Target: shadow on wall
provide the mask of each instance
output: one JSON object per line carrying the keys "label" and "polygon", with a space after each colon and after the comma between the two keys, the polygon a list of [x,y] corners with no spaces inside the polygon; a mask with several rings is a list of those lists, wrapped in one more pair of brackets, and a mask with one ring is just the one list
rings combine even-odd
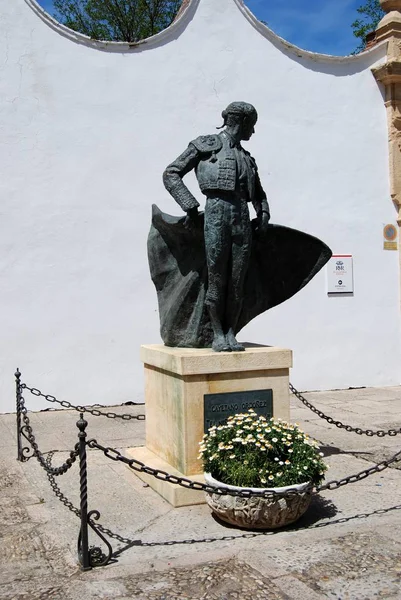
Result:
{"label": "shadow on wall", "polygon": [[287,53],[288,57],[307,69],[312,71],[337,77],[344,77],[351,76],[369,70],[378,61],[385,60],[386,57],[387,47],[385,43],[354,57],[345,57],[344,62],[336,62],[340,60],[333,57],[327,57],[327,60],[331,58],[330,62],[324,62],[324,55],[306,56],[299,54],[294,54],[296,51],[293,46]]}

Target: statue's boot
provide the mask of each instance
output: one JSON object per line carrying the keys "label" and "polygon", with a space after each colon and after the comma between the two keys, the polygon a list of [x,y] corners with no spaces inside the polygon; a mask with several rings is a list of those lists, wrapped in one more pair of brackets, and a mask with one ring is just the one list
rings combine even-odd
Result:
{"label": "statue's boot", "polygon": [[217,352],[230,352],[231,348],[227,341],[222,328],[221,319],[219,316],[219,312],[215,304],[210,303],[208,306],[208,310],[214,336],[212,344],[212,349]]}
{"label": "statue's boot", "polygon": [[231,327],[226,336],[226,339],[229,346],[232,351],[245,351],[245,347],[237,341],[237,340]]}
{"label": "statue's boot", "polygon": [[213,338],[212,349],[216,352],[230,352],[232,351],[232,347],[228,344],[224,335],[222,337],[218,336]]}

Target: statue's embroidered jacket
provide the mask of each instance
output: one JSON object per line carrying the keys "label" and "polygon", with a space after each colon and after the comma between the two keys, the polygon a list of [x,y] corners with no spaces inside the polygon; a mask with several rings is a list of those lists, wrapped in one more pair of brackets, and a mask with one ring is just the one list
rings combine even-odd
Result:
{"label": "statue's embroidered jacket", "polygon": [[182,178],[193,169],[196,175],[200,189],[207,196],[230,193],[240,195],[248,201],[252,202],[258,217],[263,212],[269,212],[268,202],[261,184],[256,163],[249,153],[240,146],[236,148],[226,132],[216,135],[201,136],[191,142],[186,150],[173,162],[166,169],[163,176],[164,185],[185,212],[200,205],[184,183]]}

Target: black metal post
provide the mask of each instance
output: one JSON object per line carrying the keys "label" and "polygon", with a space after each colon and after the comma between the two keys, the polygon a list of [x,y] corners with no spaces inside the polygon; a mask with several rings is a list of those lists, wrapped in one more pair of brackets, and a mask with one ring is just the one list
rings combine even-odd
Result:
{"label": "black metal post", "polygon": [[86,440],[86,434],[85,430],[88,424],[86,420],[83,419],[83,413],[80,413],[80,418],[77,422],[77,426],[79,430],[78,436],[79,440],[80,472],[80,505],[81,527],[78,542],[78,554],[82,570],[86,571],[92,569],[90,558],[88,536],[88,510],[87,477]]}
{"label": "black metal post", "polygon": [[17,460],[22,462],[22,453],[21,430],[21,374],[18,368],[15,373],[16,395],[16,409],[17,431]]}

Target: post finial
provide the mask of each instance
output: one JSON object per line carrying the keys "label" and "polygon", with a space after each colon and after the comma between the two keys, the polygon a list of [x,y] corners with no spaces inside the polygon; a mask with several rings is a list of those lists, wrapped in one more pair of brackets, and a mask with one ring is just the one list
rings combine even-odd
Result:
{"label": "post finial", "polygon": [[83,417],[83,413],[80,413],[80,418],[77,422],[76,424],[80,432],[78,435],[79,437],[83,436],[84,438],[86,435],[85,430],[88,424],[88,423]]}

